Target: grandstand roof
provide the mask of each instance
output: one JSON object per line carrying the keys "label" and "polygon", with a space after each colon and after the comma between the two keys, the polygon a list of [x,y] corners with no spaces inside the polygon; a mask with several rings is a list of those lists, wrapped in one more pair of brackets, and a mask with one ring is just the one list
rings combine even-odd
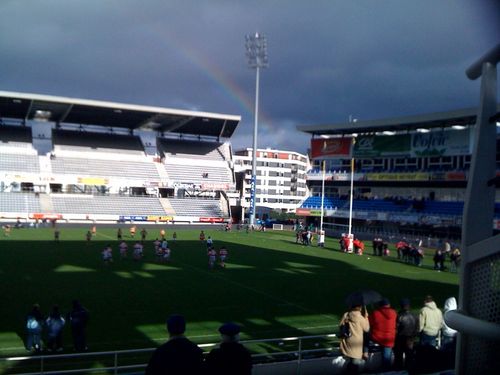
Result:
{"label": "grandstand roof", "polygon": [[[444,128],[456,125],[466,126],[476,124],[477,108],[470,108],[459,110],[419,115],[393,118],[389,119],[361,121],[348,122],[344,123],[316,125],[305,125],[297,126],[297,130],[315,135],[367,133],[372,133],[386,131],[416,131],[417,129]],[[497,112],[500,111],[500,105],[497,105]]]}
{"label": "grandstand roof", "polygon": [[32,120],[41,120],[64,124],[97,125],[109,127],[125,128],[132,130],[141,129],[145,130],[149,129],[161,132],[173,132],[177,133],[228,138],[232,136],[241,118],[240,116],[148,106],[102,101],[34,94],[0,91],[0,119],[14,119],[23,121]]}

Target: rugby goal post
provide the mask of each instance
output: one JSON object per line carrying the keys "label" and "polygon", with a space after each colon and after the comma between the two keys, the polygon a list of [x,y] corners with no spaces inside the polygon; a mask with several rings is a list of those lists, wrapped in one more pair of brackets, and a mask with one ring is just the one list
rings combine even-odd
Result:
{"label": "rugby goal post", "polygon": [[283,224],[273,224],[273,225],[272,229],[275,230],[283,230]]}

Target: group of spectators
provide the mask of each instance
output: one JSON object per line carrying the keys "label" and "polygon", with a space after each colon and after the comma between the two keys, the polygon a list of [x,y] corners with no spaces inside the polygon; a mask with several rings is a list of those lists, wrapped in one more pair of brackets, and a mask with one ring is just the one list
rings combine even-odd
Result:
{"label": "group of spectators", "polygon": [[[359,304],[352,306],[343,316],[339,324],[341,335],[340,350],[346,362],[346,374],[358,374],[364,363],[369,357],[369,347],[378,347],[381,352],[382,361],[380,370],[387,371],[393,369],[414,371],[435,362],[436,356],[441,358],[441,365],[453,367],[456,331],[447,326],[443,318],[443,314],[436,304],[431,296],[425,296],[424,304],[417,316],[410,309],[410,301],[406,298],[401,300],[399,313],[394,310],[387,299],[382,299],[372,313],[368,314],[366,307]],[[457,308],[456,298],[452,297],[445,301],[445,312]],[[348,325],[348,330],[342,327]],[[437,344],[440,337],[440,345]]]}
{"label": "group of spectators", "polygon": [[184,336],[186,325],[185,319],[180,315],[172,315],[167,320],[167,330],[169,334],[169,340],[157,348],[150,359],[145,371],[145,375],[175,374],[213,374],[222,375],[237,374],[244,375],[251,374],[252,370],[252,360],[249,352],[239,341],[240,326],[234,323],[226,323],[219,327],[219,331],[221,335],[221,341],[218,346],[210,351],[206,357],[203,356],[203,350]]}
{"label": "group of spectators", "polygon": [[417,244],[410,244],[406,239],[403,239],[396,243],[397,258],[405,262],[406,263],[413,264],[420,267],[422,264],[424,253],[421,242],[419,240]]}
{"label": "group of spectators", "polygon": [[445,262],[448,257],[450,261],[450,272],[457,272],[460,266],[461,260],[461,254],[460,249],[456,246],[452,251],[450,244],[446,241],[443,248],[437,248],[433,257],[434,265],[434,270],[442,271],[446,270]]}
{"label": "group of spectators", "polygon": [[[435,250],[433,257],[434,269],[438,271],[444,271],[448,268],[445,265],[446,259],[449,259],[450,263],[450,272],[458,272],[461,261],[461,253],[459,248],[455,246],[452,251],[452,245],[447,240]],[[417,240],[415,244],[413,244],[403,238],[403,239],[396,243],[397,257],[400,260],[406,263],[413,264],[421,267],[424,256],[424,252],[421,240]],[[376,251],[376,242],[377,238],[373,239],[374,249],[374,254]]]}
{"label": "group of spectators", "polygon": [[34,304],[31,310],[27,315],[25,320],[26,334],[26,349],[29,351],[40,352],[43,350],[42,343],[42,338],[46,338],[45,344],[45,349],[50,352],[59,352],[63,351],[63,343],[62,341],[64,328],[67,322],[71,329],[74,351],[84,351],[88,350],[86,339],[86,328],[89,317],[88,311],[81,305],[79,301],[75,300],[72,303],[72,308],[65,318],[61,312],[58,305],[54,305],[50,314],[46,318],[42,313],[39,304]]}

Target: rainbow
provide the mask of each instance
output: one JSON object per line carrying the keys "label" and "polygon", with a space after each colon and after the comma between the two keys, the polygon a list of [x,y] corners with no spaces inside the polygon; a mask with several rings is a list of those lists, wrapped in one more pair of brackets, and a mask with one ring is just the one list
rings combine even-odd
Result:
{"label": "rainbow", "polygon": [[[248,115],[248,118],[253,119],[254,109],[254,97],[250,98],[244,90],[227,76],[219,66],[211,62],[207,56],[200,53],[200,51],[191,47],[186,43],[181,43],[176,40],[171,33],[161,28],[158,33],[165,36],[166,44],[173,50],[179,53],[184,60],[204,74],[203,75],[216,84],[222,92],[238,104],[244,114]],[[259,126],[268,131],[272,130],[271,124],[272,122],[267,114],[259,109]]]}

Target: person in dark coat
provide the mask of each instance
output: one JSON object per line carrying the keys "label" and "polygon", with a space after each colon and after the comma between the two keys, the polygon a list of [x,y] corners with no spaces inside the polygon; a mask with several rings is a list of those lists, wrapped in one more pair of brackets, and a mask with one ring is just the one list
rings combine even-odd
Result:
{"label": "person in dark coat", "polygon": [[167,321],[167,329],[169,333],[169,340],[156,349],[149,361],[145,371],[145,375],[176,374],[198,374],[202,372],[203,351],[199,347],[184,336],[186,326],[185,319],[179,315],[171,315]]}
{"label": "person in dark coat", "polygon": [[419,325],[418,316],[410,311],[410,302],[408,298],[403,298],[400,303],[401,308],[397,316],[397,328],[396,339],[394,348],[395,366],[396,370],[400,370],[412,368],[414,356],[414,342],[419,330]]}
{"label": "person in dark coat", "polygon": [[208,374],[227,375],[239,374],[240,375],[250,375],[252,372],[252,359],[249,352],[239,341],[240,326],[233,323],[224,323],[219,329],[222,340],[218,348],[211,350],[206,359],[206,369]]}
{"label": "person in dark coat", "polygon": [[72,334],[74,347],[75,351],[87,351],[88,349],[86,341],[86,328],[89,318],[89,314],[87,310],[81,305],[79,301],[75,300],[72,303],[72,310],[68,314],[68,321],[70,325]]}
{"label": "person in dark coat", "polygon": [[434,269],[440,271],[444,271],[445,267],[444,268],[444,263],[446,255],[441,249],[437,249],[433,258],[434,262]]}

